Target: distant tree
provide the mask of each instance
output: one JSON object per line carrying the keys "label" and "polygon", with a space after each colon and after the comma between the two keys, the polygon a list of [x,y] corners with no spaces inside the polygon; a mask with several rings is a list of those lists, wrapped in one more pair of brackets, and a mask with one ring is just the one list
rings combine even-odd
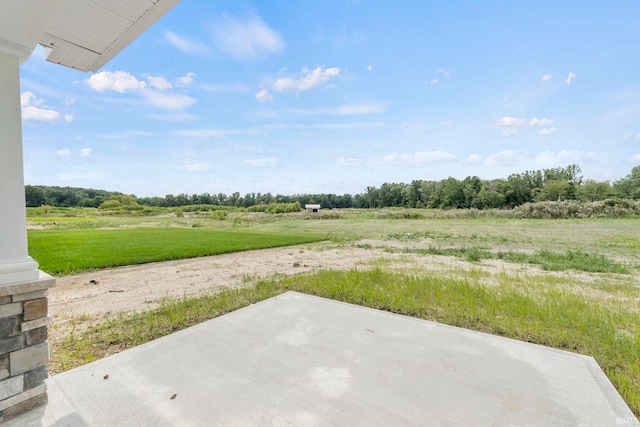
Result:
{"label": "distant tree", "polygon": [[580,184],[576,189],[576,198],[581,201],[601,201],[613,196],[614,190],[608,181],[600,182],[590,179],[588,179]]}
{"label": "distant tree", "polygon": [[135,196],[131,195],[125,195],[119,194],[121,195],[113,195],[107,200],[102,203],[99,207],[101,209],[112,209],[116,208],[125,207],[133,208],[138,206],[137,200],[136,200]]}
{"label": "distant tree", "polygon": [[450,177],[445,180],[441,181],[441,194],[442,194],[439,207],[443,209],[460,208],[464,206],[465,198],[462,183],[453,177]]}
{"label": "distant tree", "polygon": [[542,188],[535,189],[534,194],[534,201],[538,202],[541,201],[556,201],[569,200],[574,198],[574,187],[572,183],[566,180],[559,179],[561,180],[552,180],[546,181]]}
{"label": "distant tree", "polygon": [[505,197],[502,193],[488,189],[484,185],[473,200],[471,207],[478,209],[489,209],[502,208],[505,204]]}
{"label": "distant tree", "polygon": [[420,197],[419,195],[419,200],[422,207],[435,207],[430,204],[432,200],[432,196],[437,192],[439,184],[435,181],[421,181],[419,191]]}
{"label": "distant tree", "polygon": [[579,166],[575,164],[571,164],[564,168],[560,167],[556,168],[544,169],[542,173],[543,175],[544,182],[551,181],[567,181],[576,184],[580,184],[582,180],[582,176],[580,176],[581,170]]}
{"label": "distant tree", "polygon": [[40,187],[25,185],[25,191],[26,207],[37,207],[46,204],[47,202],[45,191]]}
{"label": "distant tree", "polygon": [[465,178],[462,182],[462,191],[464,196],[464,200],[461,207],[468,208],[473,207],[474,203],[474,199],[476,198],[483,187],[483,182],[476,176]]}
{"label": "distant tree", "polygon": [[640,199],[640,165],[634,167],[631,172],[626,177],[614,182],[613,187],[616,193],[621,197],[625,198]]}
{"label": "distant tree", "polygon": [[368,208],[375,208],[377,205],[378,193],[378,189],[374,187],[370,186],[369,185],[366,189],[366,194],[368,202]]}

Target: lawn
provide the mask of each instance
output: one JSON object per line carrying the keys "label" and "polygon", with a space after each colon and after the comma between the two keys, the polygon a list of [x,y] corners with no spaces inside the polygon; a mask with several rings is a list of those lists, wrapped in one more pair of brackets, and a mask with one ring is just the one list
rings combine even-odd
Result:
{"label": "lawn", "polygon": [[40,265],[41,270],[55,275],[76,273],[110,267],[189,258],[249,250],[291,245],[318,241],[325,238],[316,234],[302,233],[290,234],[284,233],[264,232],[242,229],[184,228],[136,228],[132,229],[105,230],[101,229],[71,230],[32,230],[28,232],[29,253]]}
{"label": "lawn", "polygon": [[[430,218],[416,219],[390,218],[384,211],[335,213],[322,219],[301,215],[263,215],[231,214],[223,221],[195,217],[179,218],[179,229],[168,218],[159,219],[163,227],[108,230],[96,229],[71,229],[62,224],[58,229],[29,231],[31,255],[40,262],[43,270],[59,274],[116,265],[122,265],[324,240],[322,244],[304,250],[345,249],[345,257],[353,247],[373,250],[384,241],[389,251],[380,250],[380,257],[349,271],[328,270],[287,277],[275,277],[246,287],[198,297],[164,301],[159,308],[102,320],[87,329],[66,335],[62,341],[53,342],[52,372],[59,372],[145,342],[279,294],[292,290],[549,346],[594,357],[635,414],[640,415],[640,309],[637,302],[640,289],[640,219],[520,220],[497,218]],[[436,269],[426,269],[423,262],[441,265]],[[398,265],[397,256],[407,256],[407,263]],[[119,226],[126,226],[126,219],[118,218]],[[141,219],[137,218],[130,225],[141,226]]]}

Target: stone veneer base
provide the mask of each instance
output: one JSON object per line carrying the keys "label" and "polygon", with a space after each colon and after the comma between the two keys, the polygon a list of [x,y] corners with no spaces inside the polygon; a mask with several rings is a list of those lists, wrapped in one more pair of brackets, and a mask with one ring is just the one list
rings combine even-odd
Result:
{"label": "stone veneer base", "polygon": [[40,271],[40,279],[33,281],[0,285],[0,423],[47,403],[47,398],[45,381],[48,376],[47,366],[49,357],[47,324],[51,321],[48,315],[48,289],[55,286],[55,279]]}

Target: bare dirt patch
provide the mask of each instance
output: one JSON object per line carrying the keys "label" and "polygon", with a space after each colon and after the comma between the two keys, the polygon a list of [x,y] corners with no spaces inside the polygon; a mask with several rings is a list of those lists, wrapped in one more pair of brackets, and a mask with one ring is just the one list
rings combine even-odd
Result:
{"label": "bare dirt patch", "polygon": [[[199,258],[155,263],[102,270],[94,272],[57,278],[57,285],[49,291],[49,309],[53,319],[49,334],[50,341],[53,345],[66,337],[72,329],[82,331],[88,326],[98,324],[121,313],[131,313],[155,308],[166,298],[174,299],[214,292],[224,289],[253,285],[260,279],[292,275],[326,269],[370,268],[377,265],[383,268],[427,274],[446,274],[452,278],[463,278],[465,273],[473,269],[493,273],[480,282],[491,286],[491,276],[498,273],[519,274],[543,274],[538,267],[493,260],[484,260],[480,263],[471,263],[455,257],[416,254],[402,251],[403,248],[428,247],[430,241],[414,242],[404,242],[381,240],[362,240],[343,244],[325,242],[278,248],[240,252]],[[543,272],[546,274],[563,275],[568,273]],[[584,281],[589,280],[589,274],[584,274]]]}
{"label": "bare dirt patch", "polygon": [[71,327],[82,329],[88,324],[102,321],[119,313],[127,313],[155,308],[166,298],[181,298],[229,288],[252,285],[259,279],[292,275],[324,269],[349,269],[355,267],[369,267],[378,260],[383,258],[392,264],[385,267],[408,268],[407,264],[420,265],[430,264],[433,269],[444,263],[468,264],[454,258],[444,257],[426,257],[422,255],[389,252],[386,248],[398,249],[397,242],[367,240],[348,244],[320,243],[241,252],[199,258],[155,263],[102,270],[94,272],[57,278],[56,286],[49,292],[49,310],[53,317],[52,340],[69,331]]}

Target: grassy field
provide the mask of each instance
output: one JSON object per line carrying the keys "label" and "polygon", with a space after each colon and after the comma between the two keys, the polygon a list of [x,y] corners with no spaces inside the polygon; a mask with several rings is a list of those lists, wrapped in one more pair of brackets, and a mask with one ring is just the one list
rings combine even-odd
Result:
{"label": "grassy field", "polygon": [[123,230],[104,230],[100,229],[78,230],[31,230],[28,235],[30,255],[39,262],[42,270],[55,275],[76,273],[103,268],[196,257],[248,250],[282,246],[319,241],[325,237],[312,234],[290,234],[254,231],[245,229],[232,230],[199,228],[135,228]]}
{"label": "grassy field", "polygon": [[[636,415],[640,415],[640,306],[638,302],[640,287],[640,219],[525,220],[455,217],[410,219],[395,212],[380,211],[364,212],[346,211],[319,217],[293,214],[279,215],[230,214],[222,222],[195,215],[184,218],[72,218],[58,222],[50,218],[29,220],[47,231],[30,231],[30,243],[36,235],[82,236],[97,235],[101,226],[114,227],[125,236],[134,231],[160,236],[176,228],[183,231],[224,236],[230,241],[240,236],[308,236],[326,239],[315,250],[334,248],[375,248],[384,243],[387,253],[413,255],[400,266],[389,261],[382,250],[380,258],[348,271],[318,271],[308,274],[264,280],[251,286],[195,298],[165,301],[159,309],[109,319],[84,331],[69,334],[57,346],[56,370],[68,369],[97,359],[118,350],[131,347],[289,290],[298,291],[549,346],[594,357]],[[458,261],[427,272],[416,256],[431,262],[450,258]],[[66,262],[80,264],[77,252]]]}

